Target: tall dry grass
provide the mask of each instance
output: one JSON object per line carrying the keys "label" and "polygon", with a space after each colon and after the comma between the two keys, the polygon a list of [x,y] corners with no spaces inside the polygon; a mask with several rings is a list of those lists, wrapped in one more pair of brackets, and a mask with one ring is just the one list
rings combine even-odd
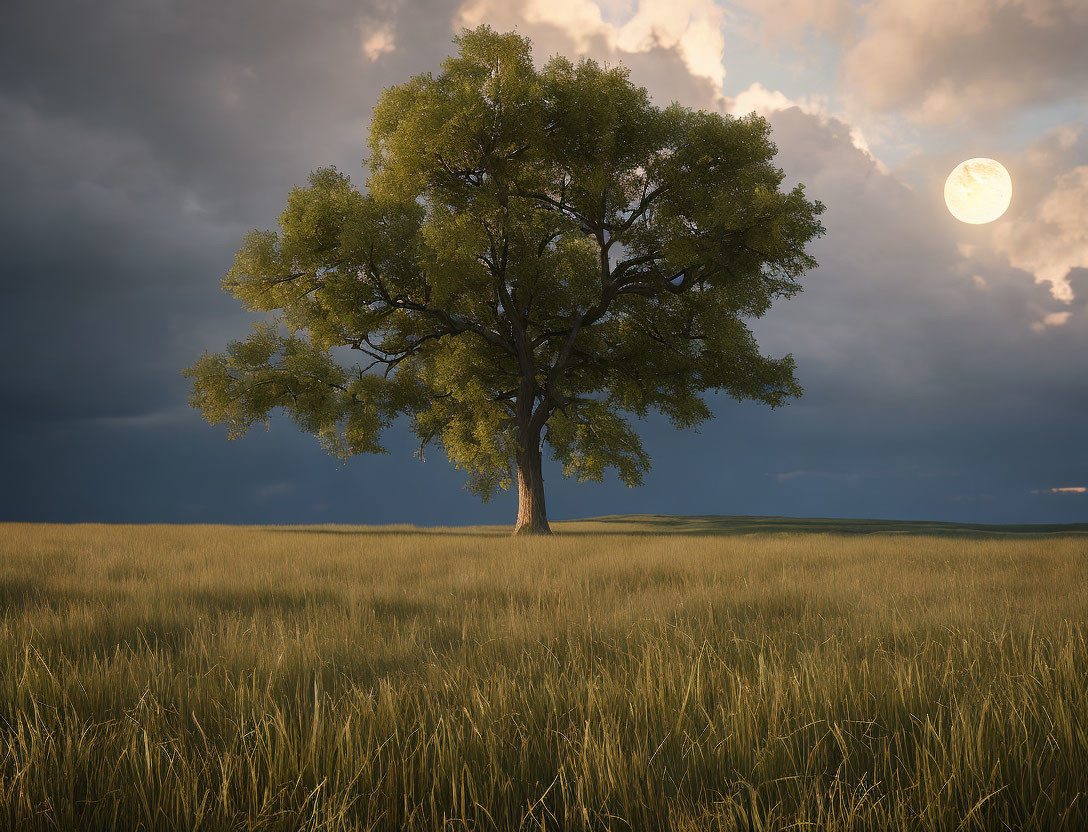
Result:
{"label": "tall dry grass", "polygon": [[545,830],[971,830],[1088,828],[1088,548],[1085,538],[979,540],[921,537],[802,534],[721,537],[613,534],[638,527],[573,523],[552,540],[512,539],[496,530],[60,526],[0,525],[0,827],[15,830]]}

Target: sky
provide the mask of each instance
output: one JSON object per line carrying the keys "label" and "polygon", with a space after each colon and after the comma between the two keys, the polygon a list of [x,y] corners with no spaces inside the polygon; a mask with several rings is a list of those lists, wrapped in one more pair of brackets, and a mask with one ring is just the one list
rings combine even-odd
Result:
{"label": "sky", "polygon": [[[285,2],[281,0],[16,0],[6,3],[0,39],[0,268],[6,321],[0,333],[0,521],[452,524],[513,522],[515,491],[481,504],[438,450],[419,460],[406,423],[384,437],[391,454],[338,461],[281,417],[233,442],[188,406],[189,382],[179,373],[199,355],[248,334],[252,317],[218,287],[246,230],[274,227],[288,191],[316,168],[334,164],[365,186],[362,163],[370,113],[383,89],[440,66],[460,28],[485,23],[531,37],[538,61],[558,53],[626,65],[657,103],[769,117],[787,185],[799,182],[825,205],[827,234],[810,248],[821,266],[803,277],[804,293],[774,306],[753,328],[765,353],[794,355],[805,396],[776,411],[710,394],[715,419],[679,433],[663,417],[637,422],[654,465],[641,488],[564,480],[556,464],[544,464],[549,515],[553,520],[618,513],[743,514],[1028,523],[1088,521],[1088,49],[1088,5],[1081,0],[762,0],[447,0]],[[1013,201],[1003,218],[986,225],[961,224],[943,206],[943,181],[957,163],[979,155],[1000,160],[1013,176]]]}

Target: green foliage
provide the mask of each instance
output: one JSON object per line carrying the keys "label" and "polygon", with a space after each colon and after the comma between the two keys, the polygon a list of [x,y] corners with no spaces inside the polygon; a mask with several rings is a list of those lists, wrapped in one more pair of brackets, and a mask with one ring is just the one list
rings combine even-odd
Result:
{"label": "green foliage", "polygon": [[[321,169],[290,194],[277,231],[250,233],[223,285],[251,310],[274,314],[245,342],[232,344],[225,354],[203,356],[187,373],[194,381],[193,402],[212,423],[225,422],[233,438],[280,407],[337,455],[382,451],[379,434],[399,413],[408,416],[422,446],[437,442],[483,498],[509,485],[517,451],[545,439],[568,475],[599,480],[610,466],[627,485],[639,484],[650,462],[627,418],[660,410],[679,428],[691,427],[712,416],[700,393],[713,390],[776,407],[800,393],[792,357],[762,356],[745,320],[763,315],[774,300],[800,292],[800,274],[816,265],[804,247],[822,232],[820,203],[808,201],[801,186],[783,193],[767,121],[654,105],[623,68],[555,57],[537,71],[527,39],[481,27],[458,37],[459,52],[436,75],[420,75],[384,93],[373,114],[366,194],[335,168]],[[341,367],[344,347],[367,357],[360,366]]]}

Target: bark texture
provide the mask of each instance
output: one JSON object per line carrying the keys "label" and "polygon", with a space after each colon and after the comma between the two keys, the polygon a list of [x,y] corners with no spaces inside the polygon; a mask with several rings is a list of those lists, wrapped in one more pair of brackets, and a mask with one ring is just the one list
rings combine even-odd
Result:
{"label": "bark texture", "polygon": [[514,535],[540,535],[552,533],[547,518],[542,473],[540,439],[538,433],[536,437],[525,437],[517,457],[519,506]]}

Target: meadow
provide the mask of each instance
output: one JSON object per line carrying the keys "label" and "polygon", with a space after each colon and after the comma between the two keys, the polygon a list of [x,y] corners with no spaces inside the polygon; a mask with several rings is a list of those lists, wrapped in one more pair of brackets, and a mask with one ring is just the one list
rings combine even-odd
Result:
{"label": "meadow", "polygon": [[557,523],[551,539],[513,539],[501,528],[0,525],[0,828],[8,830],[476,830],[1078,830],[1088,828],[1088,527],[1056,529],[787,520],[643,517]]}

